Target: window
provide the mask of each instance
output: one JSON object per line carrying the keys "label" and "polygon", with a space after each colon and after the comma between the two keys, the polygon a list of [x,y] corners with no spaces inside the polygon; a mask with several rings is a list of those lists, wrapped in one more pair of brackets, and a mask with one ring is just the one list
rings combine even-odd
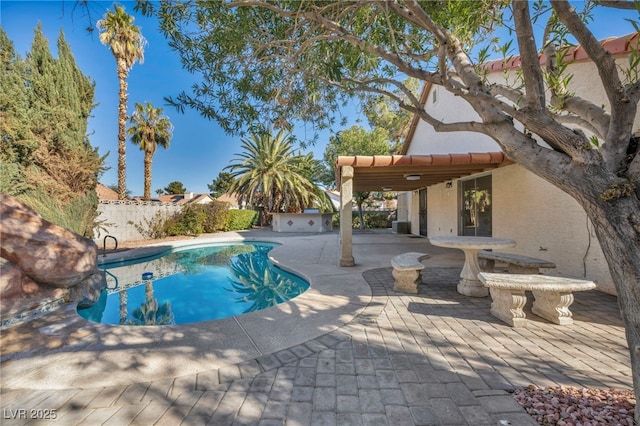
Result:
{"label": "window", "polygon": [[460,183],[460,203],[459,234],[465,236],[492,236],[492,175],[484,176],[462,181]]}

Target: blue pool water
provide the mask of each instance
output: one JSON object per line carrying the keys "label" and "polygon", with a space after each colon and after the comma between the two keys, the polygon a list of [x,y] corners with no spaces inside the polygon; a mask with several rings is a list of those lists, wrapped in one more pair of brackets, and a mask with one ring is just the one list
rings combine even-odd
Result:
{"label": "blue pool water", "polygon": [[80,316],[92,321],[109,324],[134,325],[150,325],[183,324],[225,318],[267,308],[294,298],[308,289],[310,283],[275,266],[268,258],[268,252],[277,244],[261,242],[231,244],[216,244],[170,252],[148,259],[104,265],[108,286],[102,293],[98,301],[90,307],[77,309]]}

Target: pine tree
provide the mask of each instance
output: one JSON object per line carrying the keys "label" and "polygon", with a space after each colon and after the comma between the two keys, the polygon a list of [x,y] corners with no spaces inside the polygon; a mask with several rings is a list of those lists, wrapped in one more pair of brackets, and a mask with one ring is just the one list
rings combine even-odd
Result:
{"label": "pine tree", "polygon": [[102,169],[103,159],[90,144],[86,135],[88,118],[94,103],[94,83],[80,71],[61,30],[58,40],[58,60],[51,54],[48,42],[39,24],[35,31],[31,49],[23,60],[15,53],[15,49],[4,31],[0,30],[0,45],[2,49],[0,82],[3,88],[0,98],[1,130],[1,159],[0,183],[2,191],[18,196],[30,205],[46,219],[80,234],[91,234],[97,214],[97,197],[95,191],[98,176]]}
{"label": "pine tree", "polygon": [[24,159],[35,146],[31,147],[26,144],[24,135],[26,126],[24,124],[26,117],[26,90],[22,81],[24,63],[16,52],[13,44],[9,39],[6,33],[0,27],[0,88],[1,86],[0,96],[0,191],[14,195],[25,191],[23,168]]}

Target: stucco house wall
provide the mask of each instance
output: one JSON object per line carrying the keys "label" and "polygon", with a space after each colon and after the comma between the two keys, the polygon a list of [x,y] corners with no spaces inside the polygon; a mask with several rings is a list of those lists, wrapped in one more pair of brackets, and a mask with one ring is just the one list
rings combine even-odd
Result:
{"label": "stucco house wall", "polygon": [[[558,267],[547,272],[588,278],[598,281],[598,290],[615,295],[615,290],[607,264],[590,222],[581,206],[569,196],[519,165],[515,164],[492,170],[493,237],[510,238],[517,242],[517,246],[503,251],[552,260]],[[431,186],[427,189],[427,236],[458,235],[458,214],[459,180],[454,180],[448,189],[444,183]],[[406,199],[411,223],[411,233],[418,235],[418,191],[400,194],[399,198]],[[478,177],[486,174],[469,176]]]}
{"label": "stucco house wall", "polygon": [[[408,147],[406,154],[412,155],[461,153],[476,152],[496,152],[501,150],[495,141],[487,136],[472,132],[435,132],[433,128],[424,121],[420,120]],[[466,102],[462,102],[447,91],[440,87],[433,86],[430,91],[425,105],[428,113],[446,122],[450,122],[473,119],[478,120],[478,115]],[[434,91],[438,94],[435,98],[431,95]]]}
{"label": "stucco house wall", "polygon": [[427,195],[427,231],[429,236],[453,236],[458,234],[458,224],[457,217],[458,213],[457,188],[453,184],[451,188],[447,188],[445,184],[438,184],[428,188]]}
{"label": "stucco house wall", "polygon": [[493,170],[493,198],[494,202],[493,227],[494,236],[512,238],[517,241],[517,246],[509,250],[510,252],[552,260],[558,266],[550,272],[593,279],[597,281],[599,290],[612,294],[616,294],[608,267],[592,225],[581,206],[571,197],[539,177],[529,172],[520,165],[512,165]]}
{"label": "stucco house wall", "polygon": [[[603,253],[593,231],[593,227],[580,205],[564,192],[515,163],[492,170],[492,236],[516,239],[517,246],[506,251],[551,260],[558,266],[553,272],[597,280],[598,290],[615,295],[615,289]],[[487,136],[470,132],[438,133],[427,123],[419,120],[411,137],[405,144],[405,153],[411,155],[438,154],[500,151],[498,144]],[[444,183],[427,187],[427,236],[458,235],[459,197],[459,179],[453,181],[450,188]],[[465,121],[478,119],[477,115],[467,103],[452,95],[441,87],[427,87],[425,107],[434,117],[450,122]],[[578,62],[568,66],[568,72],[574,75],[569,89],[579,95],[598,104],[607,104],[603,89],[598,83],[597,71],[591,62]],[[406,206],[413,234],[419,234],[418,191],[398,195],[399,205]],[[514,78],[514,71],[499,70],[488,75],[491,81],[500,82]],[[621,67],[629,60],[621,56],[618,60]],[[466,179],[487,175],[485,173],[461,178]],[[640,128],[640,120],[636,116],[635,129]]]}
{"label": "stucco house wall", "polygon": [[[419,234],[419,211],[418,207],[408,210],[408,219],[407,219],[410,223],[410,233],[415,234]],[[419,206],[419,193],[416,191],[410,193],[411,200],[410,201],[410,205],[415,206]]]}
{"label": "stucco house wall", "polygon": [[409,221],[409,212],[411,208],[411,195],[410,191],[405,193],[399,193],[397,196],[397,221]]}

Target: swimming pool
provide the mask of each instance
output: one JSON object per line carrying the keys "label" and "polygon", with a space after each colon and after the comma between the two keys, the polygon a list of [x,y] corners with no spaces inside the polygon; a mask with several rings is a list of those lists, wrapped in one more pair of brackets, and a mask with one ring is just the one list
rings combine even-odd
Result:
{"label": "swimming pool", "polygon": [[309,283],[300,277],[279,268],[268,259],[268,252],[279,244],[263,242],[240,242],[232,243],[209,244],[203,247],[185,247],[144,259],[103,265],[107,278],[107,286],[96,303],[88,308],[79,308],[77,313],[87,320],[108,324],[131,325],[157,325],[184,324],[225,318],[271,307],[296,297],[309,288]]}

